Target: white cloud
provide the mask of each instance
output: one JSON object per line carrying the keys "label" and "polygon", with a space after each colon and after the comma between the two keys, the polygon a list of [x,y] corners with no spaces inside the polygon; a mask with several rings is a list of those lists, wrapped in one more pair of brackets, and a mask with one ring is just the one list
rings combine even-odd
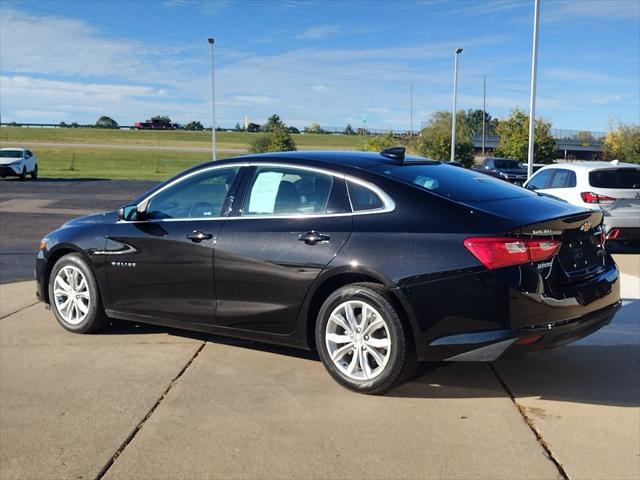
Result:
{"label": "white cloud", "polygon": [[341,26],[337,25],[321,25],[306,29],[297,36],[297,38],[304,39],[311,39],[315,40],[334,36],[341,31]]}
{"label": "white cloud", "polygon": [[637,23],[640,17],[640,1],[636,0],[566,0],[562,1],[549,2],[541,10],[542,21],[567,21],[568,19],[583,18],[626,20]]}
{"label": "white cloud", "polygon": [[325,85],[319,84],[315,84],[310,86],[311,90],[317,93],[325,93],[329,91],[329,90]]}

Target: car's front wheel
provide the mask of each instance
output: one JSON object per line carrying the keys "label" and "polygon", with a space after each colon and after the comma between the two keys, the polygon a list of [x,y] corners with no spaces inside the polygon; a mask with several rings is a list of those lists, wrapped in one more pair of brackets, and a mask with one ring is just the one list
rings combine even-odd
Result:
{"label": "car's front wheel", "polygon": [[97,284],[90,268],[82,257],[78,254],[73,253],[61,257],[55,264],[50,275],[49,286],[49,298],[54,315],[61,326],[70,331],[77,333],[90,333],[98,330],[106,324],[106,318],[101,305]]}
{"label": "car's front wheel", "polygon": [[370,283],[348,285],[337,290],[326,299],[319,312],[315,335],[319,355],[326,369],[337,382],[348,388],[362,393],[375,394],[383,393],[408,378],[415,370],[416,358],[410,335],[401,318],[401,314],[389,292],[384,286]]}
{"label": "car's front wheel", "polygon": [[37,179],[38,175],[38,168],[37,163],[34,167],[34,169],[31,173],[31,179],[33,180]]}
{"label": "car's front wheel", "polygon": [[25,166],[24,165],[21,172],[19,175],[19,180],[23,181],[26,180],[27,175],[27,171]]}

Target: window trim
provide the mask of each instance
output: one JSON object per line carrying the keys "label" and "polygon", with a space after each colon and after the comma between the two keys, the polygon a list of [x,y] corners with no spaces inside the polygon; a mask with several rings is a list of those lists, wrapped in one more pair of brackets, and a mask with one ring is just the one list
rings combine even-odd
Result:
{"label": "window trim", "polygon": [[146,205],[150,200],[161,192],[193,176],[212,170],[226,168],[240,168],[238,175],[242,174],[242,169],[248,167],[260,167],[264,166],[280,168],[291,168],[320,173],[356,183],[370,190],[379,196],[383,203],[383,207],[364,211],[353,211],[350,199],[351,212],[316,214],[310,215],[301,214],[293,215],[284,215],[226,216],[171,219],[125,220],[119,220],[115,223],[149,223],[224,220],[248,220],[271,219],[292,219],[339,217],[387,213],[395,210],[395,202],[389,195],[380,188],[372,183],[358,178],[322,168],[286,163],[262,161],[253,161],[210,166],[200,169],[178,178],[162,187],[141,200],[137,205]]}

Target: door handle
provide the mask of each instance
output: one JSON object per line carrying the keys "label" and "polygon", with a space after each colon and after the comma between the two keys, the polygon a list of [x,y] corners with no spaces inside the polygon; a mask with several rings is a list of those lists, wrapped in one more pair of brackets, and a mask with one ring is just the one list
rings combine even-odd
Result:
{"label": "door handle", "polygon": [[321,234],[315,231],[311,231],[304,234],[299,235],[299,240],[304,242],[309,245],[314,245],[318,243],[328,243],[330,240],[330,236],[325,234]]}
{"label": "door handle", "polygon": [[211,239],[213,235],[210,233],[206,233],[202,231],[195,231],[192,233],[186,234],[186,238],[187,238],[194,242],[199,242],[206,239]]}

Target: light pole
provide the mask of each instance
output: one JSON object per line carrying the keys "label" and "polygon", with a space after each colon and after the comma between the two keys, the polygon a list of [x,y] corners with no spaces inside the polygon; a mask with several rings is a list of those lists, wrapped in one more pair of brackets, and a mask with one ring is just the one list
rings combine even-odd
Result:
{"label": "light pole", "polygon": [[410,136],[413,136],[413,85],[411,81],[410,86]]}
{"label": "light pole", "polygon": [[486,107],[486,76],[483,76],[483,107],[482,130],[482,155],[484,158],[485,154],[485,129]]}
{"label": "light pole", "polygon": [[458,65],[459,54],[464,50],[461,48],[457,48],[455,51],[454,74],[453,89],[453,98],[452,121],[451,151],[450,160],[452,163],[455,159],[456,131],[456,114],[457,92]]}
{"label": "light pole", "polygon": [[215,89],[214,66],[214,37],[208,38],[208,42],[210,46],[211,60],[211,91],[212,113],[212,160],[216,162],[216,127],[215,104]]}
{"label": "light pole", "polygon": [[533,173],[535,121],[536,80],[537,72],[538,29],[539,17],[539,0],[534,0],[534,18],[533,41],[531,77],[530,101],[529,114],[529,127],[528,150],[528,159],[527,178],[530,178]]}

